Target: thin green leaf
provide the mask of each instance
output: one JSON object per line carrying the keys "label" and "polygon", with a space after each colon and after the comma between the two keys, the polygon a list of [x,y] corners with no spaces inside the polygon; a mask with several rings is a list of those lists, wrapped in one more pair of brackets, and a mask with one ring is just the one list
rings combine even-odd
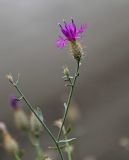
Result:
{"label": "thin green leaf", "polygon": [[70,142],[76,139],[77,138],[70,138],[72,139],[60,140],[59,143],[63,143]]}

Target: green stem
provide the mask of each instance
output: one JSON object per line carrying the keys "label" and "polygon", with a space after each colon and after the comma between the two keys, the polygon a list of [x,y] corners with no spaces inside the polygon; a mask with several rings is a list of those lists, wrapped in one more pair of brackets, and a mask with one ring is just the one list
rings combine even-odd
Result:
{"label": "green stem", "polygon": [[21,159],[17,153],[14,153],[14,156],[15,160],[21,160]]}
{"label": "green stem", "polygon": [[41,148],[40,143],[38,138],[36,138],[36,142],[35,146],[37,153],[37,160],[39,160],[43,159],[43,152]]}
{"label": "green stem", "polygon": [[56,139],[52,133],[46,125],[40,118],[37,114],[34,109],[30,103],[24,95],[23,93],[17,85],[18,84],[13,84],[13,85],[19,93],[20,94],[22,98],[25,102],[29,108],[34,114],[39,121],[45,129],[52,139],[56,146],[60,156],[61,160],[64,160],[62,153],[62,152],[57,141],[56,140]]}
{"label": "green stem", "polygon": [[37,135],[35,135],[29,131],[26,133],[28,133],[28,137],[30,141],[30,142],[35,149],[37,154],[37,159],[35,160],[39,160],[43,159],[44,154],[42,149],[41,146],[39,139],[39,136]]}
{"label": "green stem", "polygon": [[73,93],[75,86],[76,81],[79,74],[79,65],[80,61],[77,61],[77,68],[76,73],[73,80],[70,91],[67,103],[66,105],[67,107],[64,114],[62,124],[60,129],[59,132],[57,139],[58,143],[60,139],[62,133],[63,127],[64,126],[67,115],[71,101]]}
{"label": "green stem", "polygon": [[[66,151],[68,155],[68,160],[72,160],[72,153],[70,149],[71,146],[70,146],[69,142],[66,142],[66,145],[67,151]],[[66,134],[66,130],[64,125],[63,127],[63,132],[65,140],[69,139],[68,138]]]}

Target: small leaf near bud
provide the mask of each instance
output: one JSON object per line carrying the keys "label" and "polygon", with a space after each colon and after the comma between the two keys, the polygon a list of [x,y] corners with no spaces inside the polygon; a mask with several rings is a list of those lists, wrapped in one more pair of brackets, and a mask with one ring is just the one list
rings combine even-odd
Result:
{"label": "small leaf near bud", "polygon": [[43,122],[43,115],[41,110],[38,106],[36,112],[41,121]]}

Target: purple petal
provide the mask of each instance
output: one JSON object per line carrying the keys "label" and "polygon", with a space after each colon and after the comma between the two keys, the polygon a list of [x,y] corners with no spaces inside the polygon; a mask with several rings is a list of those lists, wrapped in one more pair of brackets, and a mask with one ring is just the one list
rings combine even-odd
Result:
{"label": "purple petal", "polygon": [[74,39],[76,35],[75,29],[73,25],[73,23],[70,23],[68,26],[68,30],[72,40],[72,37]]}
{"label": "purple petal", "polygon": [[72,20],[72,24],[74,31],[75,34],[76,32],[76,26],[73,19]]}
{"label": "purple petal", "polygon": [[78,30],[77,29],[77,33],[78,35],[82,33],[87,29],[87,25],[86,24],[82,24]]}
{"label": "purple petal", "polygon": [[76,36],[76,27],[73,21],[71,22],[73,23],[68,23],[64,22],[65,24],[65,26],[60,28],[62,29],[61,30],[62,32],[68,40],[74,40]]}
{"label": "purple petal", "polygon": [[66,44],[67,40],[65,39],[61,36],[59,36],[57,41],[56,42],[56,46],[59,48],[64,48]]}
{"label": "purple petal", "polygon": [[65,27],[61,29],[62,33],[66,36],[65,37],[69,38],[70,37],[69,32],[68,28],[67,30],[66,27]]}
{"label": "purple petal", "polygon": [[19,101],[15,95],[11,95],[13,96],[10,96],[10,105],[15,109],[19,107]]}

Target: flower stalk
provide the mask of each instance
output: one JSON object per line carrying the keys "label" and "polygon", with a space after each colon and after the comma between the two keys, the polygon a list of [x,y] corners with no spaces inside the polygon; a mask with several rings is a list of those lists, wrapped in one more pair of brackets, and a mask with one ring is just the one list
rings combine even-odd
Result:
{"label": "flower stalk", "polygon": [[59,142],[63,129],[67,115],[69,108],[72,98],[73,93],[75,86],[77,78],[79,75],[80,61],[77,61],[77,67],[76,72],[71,85],[69,86],[71,87],[68,99],[66,106],[66,108],[63,118],[61,127],[58,134],[57,141]]}

